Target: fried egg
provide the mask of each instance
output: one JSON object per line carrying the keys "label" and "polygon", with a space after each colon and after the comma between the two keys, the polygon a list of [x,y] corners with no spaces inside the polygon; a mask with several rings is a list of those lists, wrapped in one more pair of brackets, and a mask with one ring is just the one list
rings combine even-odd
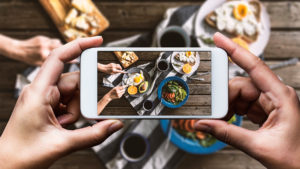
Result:
{"label": "fried egg", "polygon": [[191,52],[189,51],[187,52],[179,52],[177,56],[174,57],[178,60],[178,61],[186,63],[190,63],[192,64],[196,62],[196,59],[195,52]]}
{"label": "fried egg", "polygon": [[136,86],[140,84],[144,81],[144,76],[142,71],[138,72],[140,73],[132,73],[128,74],[128,77],[126,81],[125,82],[126,85],[132,86],[132,85]]}
{"label": "fried egg", "polygon": [[240,1],[239,2],[235,1],[230,1],[226,3],[225,3],[221,6],[215,10],[216,18],[214,15],[211,19],[216,21],[217,28],[221,31],[226,30],[226,31],[231,33],[235,33],[239,35],[245,35],[252,36],[259,32],[259,25],[260,25],[256,18],[254,14],[255,10],[255,8],[254,8],[246,2]]}

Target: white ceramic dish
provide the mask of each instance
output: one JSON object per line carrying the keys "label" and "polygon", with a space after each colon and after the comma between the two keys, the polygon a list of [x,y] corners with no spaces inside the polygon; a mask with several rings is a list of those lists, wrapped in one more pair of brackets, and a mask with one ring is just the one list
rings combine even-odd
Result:
{"label": "white ceramic dish", "polygon": [[[182,68],[184,64],[184,63],[179,61],[175,59],[175,56],[180,52],[173,52],[171,59],[171,62],[172,66],[174,69],[175,70],[179,73],[181,74],[185,74],[182,69]],[[196,60],[195,65],[192,66],[192,71],[188,74],[185,75],[190,76],[194,74],[197,70],[200,64],[200,56],[198,52],[196,52]],[[181,66],[176,66],[176,65],[180,65]]]}
{"label": "white ceramic dish", "polygon": [[[195,22],[195,33],[196,37],[204,36],[205,37],[212,37],[215,32],[217,32],[217,29],[211,27],[205,22],[205,18],[209,13],[213,11],[227,1],[228,0],[208,0],[203,3],[203,4],[199,10],[196,17]],[[259,35],[257,40],[249,45],[249,49],[254,55],[258,56],[262,54],[269,40],[270,34],[270,21],[269,16],[265,7],[263,6],[262,5],[261,16],[261,31]],[[198,44],[202,47],[210,47],[210,46],[204,43],[201,39],[202,38],[197,38],[197,40]],[[249,0],[245,0],[243,1],[247,1]]]}

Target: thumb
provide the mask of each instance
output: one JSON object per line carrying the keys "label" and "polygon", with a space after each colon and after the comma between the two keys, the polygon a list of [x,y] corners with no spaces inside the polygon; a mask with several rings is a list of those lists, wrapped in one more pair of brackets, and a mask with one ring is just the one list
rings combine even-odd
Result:
{"label": "thumb", "polygon": [[90,126],[83,128],[71,131],[70,130],[69,144],[71,150],[76,150],[91,147],[98,144],[102,143],[106,138],[118,130],[123,127],[123,123],[121,121],[117,120],[105,120],[95,124],[92,126]]}
{"label": "thumb", "polygon": [[196,130],[208,133],[214,136],[218,139],[241,150],[250,153],[251,149],[253,149],[254,146],[255,132],[250,130],[239,127],[232,124],[228,124],[226,121],[218,120],[200,120],[196,122],[194,127],[195,129]]}

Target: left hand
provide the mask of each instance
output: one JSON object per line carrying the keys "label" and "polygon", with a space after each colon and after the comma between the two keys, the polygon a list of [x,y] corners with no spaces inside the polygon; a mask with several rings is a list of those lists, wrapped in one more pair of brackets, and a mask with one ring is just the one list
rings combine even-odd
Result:
{"label": "left hand", "polygon": [[98,70],[102,72],[107,74],[111,74],[124,73],[124,71],[122,69],[121,65],[113,63],[105,64],[107,65],[98,63]]}
{"label": "left hand", "polygon": [[24,88],[18,100],[8,123],[0,139],[0,168],[28,169],[43,168],[49,167],[55,160],[76,150],[99,144],[111,134],[122,127],[122,123],[117,120],[104,120],[92,126],[74,130],[63,129],[62,125],[73,123],[77,120],[80,114],[79,83],[79,72],[65,74],[61,76],[64,67],[64,63],[68,62],[76,58],[85,49],[102,45],[102,37],[94,37],[75,40],[52,52],[43,65],[34,81],[28,86]]}
{"label": "left hand", "polygon": [[38,66],[42,64],[46,59],[49,55],[52,50],[56,48],[61,47],[62,45],[61,41],[58,39],[53,39],[43,36],[35,36],[35,37],[25,40],[17,40],[14,47],[11,52],[10,54],[13,58],[31,65],[36,65]]}
{"label": "left hand", "polygon": [[127,86],[117,86],[115,87],[106,94],[111,100],[113,100],[121,98],[124,94]]}

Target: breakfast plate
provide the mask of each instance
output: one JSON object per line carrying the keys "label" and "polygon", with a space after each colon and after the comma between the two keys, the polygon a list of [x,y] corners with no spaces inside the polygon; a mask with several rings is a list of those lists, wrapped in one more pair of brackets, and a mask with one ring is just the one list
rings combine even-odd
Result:
{"label": "breakfast plate", "polygon": [[[229,1],[225,0],[207,0],[198,11],[195,21],[195,36],[196,34],[198,44],[202,47],[207,47],[212,46],[209,44],[204,42],[208,39],[212,38],[213,34],[218,31],[217,29],[212,27],[207,23],[206,18],[209,15],[215,10],[222,6],[224,3],[229,2]],[[269,16],[266,9],[263,5],[260,5],[260,10],[258,22],[256,26],[259,27],[257,36],[253,39],[251,39],[251,43],[249,43],[249,49],[254,55],[258,56],[262,54],[268,42],[270,35],[270,21]],[[249,2],[253,0],[240,0],[242,2],[244,1]],[[230,1],[230,2],[231,3],[240,2],[238,1]],[[229,34],[222,31],[222,33],[224,33],[227,35],[231,35]],[[243,29],[247,29],[248,27],[247,26]],[[232,34],[230,38],[233,38]],[[227,9],[223,10],[226,11]],[[234,17],[233,20],[235,19]]]}
{"label": "breakfast plate", "polygon": [[125,72],[127,73],[123,75],[122,82],[122,86],[127,85],[126,93],[133,97],[138,97],[144,95],[148,90],[151,85],[151,79],[149,73],[144,70],[139,68],[134,67],[129,69]]}
{"label": "breakfast plate", "polygon": [[[184,75],[190,76],[197,71],[198,68],[200,64],[200,54],[197,52],[173,52],[171,58],[171,63],[174,70],[181,74],[186,74]],[[189,67],[190,67],[190,71],[185,73],[183,68],[185,65]],[[189,55],[189,57],[186,56]]]}

